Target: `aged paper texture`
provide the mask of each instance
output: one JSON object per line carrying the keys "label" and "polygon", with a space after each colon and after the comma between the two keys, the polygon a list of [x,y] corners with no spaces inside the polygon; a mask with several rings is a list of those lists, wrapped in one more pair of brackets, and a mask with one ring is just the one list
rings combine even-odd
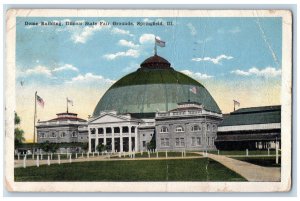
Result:
{"label": "aged paper texture", "polygon": [[289,191],[291,187],[291,160],[292,34],[292,21],[291,12],[287,10],[110,10],[68,9],[10,9],[6,15],[5,118],[5,181],[7,190],[18,192],[266,192]]}

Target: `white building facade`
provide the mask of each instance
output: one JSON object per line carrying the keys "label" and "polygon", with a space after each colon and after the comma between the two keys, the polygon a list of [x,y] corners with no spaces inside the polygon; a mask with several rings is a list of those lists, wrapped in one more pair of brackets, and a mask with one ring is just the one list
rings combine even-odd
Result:
{"label": "white building facade", "polygon": [[156,113],[155,121],[156,137],[156,146],[157,150],[168,150],[172,151],[193,150],[216,150],[215,142],[217,135],[217,130],[218,126],[222,120],[222,114],[217,113],[205,110],[205,108],[200,104],[195,102],[179,103],[178,108],[167,112]]}
{"label": "white building facade", "polygon": [[102,112],[99,117],[89,119],[88,122],[89,147],[89,152],[97,151],[97,146],[100,144],[106,145],[108,150],[108,151],[115,152],[139,151],[139,147],[138,140],[139,142],[138,129],[139,126],[142,121],[139,119],[132,118],[129,114],[127,115],[119,115],[114,111],[109,112]]}

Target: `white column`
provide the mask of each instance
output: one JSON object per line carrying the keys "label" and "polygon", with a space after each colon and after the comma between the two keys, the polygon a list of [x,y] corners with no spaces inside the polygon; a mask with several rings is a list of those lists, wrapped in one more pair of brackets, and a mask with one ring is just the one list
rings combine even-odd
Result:
{"label": "white column", "polygon": [[114,154],[115,150],[115,146],[114,135],[114,129],[115,128],[111,127],[112,133],[112,142],[111,140],[112,144],[112,151]]}
{"label": "white column", "polygon": [[94,133],[96,133],[95,146],[95,151],[97,151],[97,149],[96,149],[98,145],[99,140],[98,139],[98,128],[96,128],[96,132]]}
{"label": "white column", "polygon": [[131,134],[131,130],[130,126],[128,126],[129,136],[129,152],[133,151],[132,150],[132,145]]}
{"label": "white column", "polygon": [[122,127],[120,127],[120,152],[123,152],[123,138]]}
{"label": "white column", "polygon": [[104,145],[107,145],[106,138],[106,127],[104,127],[103,130],[104,136],[103,141]]}
{"label": "white column", "polygon": [[278,154],[279,148],[279,142],[276,141],[275,148],[276,146],[275,150],[276,148],[276,164],[280,163],[279,162],[279,158]]}
{"label": "white column", "polygon": [[138,130],[136,126],[135,129],[135,150],[137,153],[139,149],[138,148],[138,135],[137,130]]}
{"label": "white column", "polygon": [[91,128],[88,127],[89,141],[89,146],[88,144],[89,148],[88,146],[88,152],[91,152]]}
{"label": "white column", "polygon": [[36,164],[37,167],[39,167],[39,155],[37,155]]}

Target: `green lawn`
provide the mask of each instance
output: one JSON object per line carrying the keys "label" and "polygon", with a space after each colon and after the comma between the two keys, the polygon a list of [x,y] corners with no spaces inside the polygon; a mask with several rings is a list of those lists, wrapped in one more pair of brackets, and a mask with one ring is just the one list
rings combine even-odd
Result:
{"label": "green lawn", "polygon": [[215,161],[207,158],[200,158],[202,159],[162,160],[146,160],[124,161],[105,161],[85,162],[81,162],[69,164],[53,165],[49,166],[45,165],[41,165],[40,167],[15,168],[15,181],[246,181],[244,178]]}
{"label": "green lawn", "polygon": [[243,161],[258,165],[268,167],[281,167],[281,157],[279,157],[279,162],[280,163],[276,164],[276,157],[272,156],[266,156],[258,157],[250,156],[246,157],[242,156],[244,157],[232,157],[232,158]]}

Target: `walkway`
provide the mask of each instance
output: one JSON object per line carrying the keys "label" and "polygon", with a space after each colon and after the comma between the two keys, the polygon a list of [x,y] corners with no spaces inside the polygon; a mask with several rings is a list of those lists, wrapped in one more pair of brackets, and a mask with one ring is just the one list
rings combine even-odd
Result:
{"label": "walkway", "polygon": [[[230,169],[239,174],[249,181],[254,182],[271,182],[280,181],[281,175],[281,168],[277,167],[264,167],[256,165],[246,162],[234,159],[224,156],[220,155],[210,154],[208,152],[207,156],[212,159],[220,163]],[[204,155],[204,153],[202,152],[198,152],[198,154]]]}

